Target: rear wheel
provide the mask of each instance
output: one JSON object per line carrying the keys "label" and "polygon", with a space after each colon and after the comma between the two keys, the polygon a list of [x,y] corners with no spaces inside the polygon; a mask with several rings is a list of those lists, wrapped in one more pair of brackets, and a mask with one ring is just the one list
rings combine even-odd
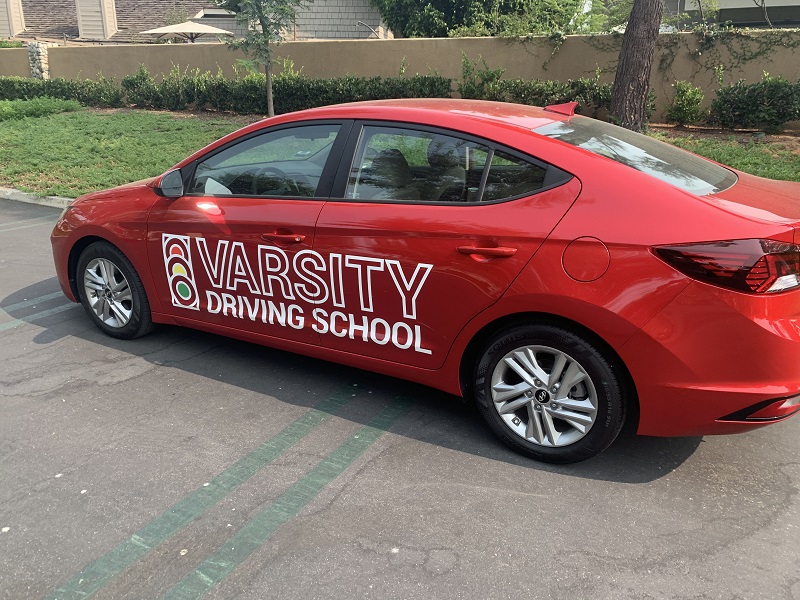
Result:
{"label": "rear wheel", "polygon": [[512,449],[537,460],[553,463],[566,463],[582,461],[600,453],[614,441],[623,426],[626,408],[623,387],[612,366],[613,362],[591,343],[578,334],[556,326],[531,324],[519,326],[500,332],[485,347],[477,363],[474,375],[474,394],[480,412],[493,431]]}
{"label": "rear wheel", "polygon": [[149,304],[141,281],[133,266],[120,250],[108,242],[101,242],[90,244],[81,254],[77,264],[76,276],[81,303],[90,317],[101,330],[113,337],[124,339],[131,339],[147,334],[153,327]]}

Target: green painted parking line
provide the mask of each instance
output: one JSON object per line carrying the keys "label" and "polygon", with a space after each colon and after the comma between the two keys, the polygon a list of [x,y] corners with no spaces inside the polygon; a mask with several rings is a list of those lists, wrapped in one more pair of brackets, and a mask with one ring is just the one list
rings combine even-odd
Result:
{"label": "green painted parking line", "polygon": [[0,223],[0,230],[3,230],[8,227],[19,226],[30,226],[47,222],[55,223],[56,221],[51,215],[46,217],[41,217],[24,219],[5,223]]}
{"label": "green painted parking line", "polygon": [[410,408],[411,402],[406,399],[395,399],[391,405],[337,448],[308,473],[271,504],[249,521],[219,549],[163,596],[162,600],[184,600],[201,598],[227,576],[256,550],[263,545],[278,528],[292,518],[362,454]]}
{"label": "green painted parking line", "polygon": [[101,589],[113,578],[221,501],[230,493],[291,448],[353,399],[357,388],[346,386],[312,408],[273,437],[223,471],[208,483],[175,504],[102,557],[89,564],[78,574],[47,598],[53,600],[88,598]]}
{"label": "green painted parking line", "polygon": [[6,331],[17,327],[23,324],[53,315],[70,309],[79,307],[79,304],[70,303],[66,305],[60,305],[50,309],[28,315],[23,318],[3,323],[0,323],[0,332]]}
{"label": "green painted parking line", "polygon": [[8,313],[12,311],[36,305],[36,304],[41,303],[57,298],[65,298],[63,292],[59,291],[60,292],[55,292],[16,303],[4,307],[0,307],[0,310],[4,311]]}

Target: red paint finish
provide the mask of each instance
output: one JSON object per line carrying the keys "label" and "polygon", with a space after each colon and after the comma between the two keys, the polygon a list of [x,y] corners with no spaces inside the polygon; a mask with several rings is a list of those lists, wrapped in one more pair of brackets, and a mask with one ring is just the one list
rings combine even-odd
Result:
{"label": "red paint finish", "polygon": [[[156,282],[156,292],[165,312],[171,316],[236,329],[250,330],[262,335],[280,337],[311,344],[319,343],[318,334],[313,330],[297,290],[292,284],[294,259],[301,253],[310,253],[314,238],[314,225],[324,203],[320,200],[237,198],[185,196],[177,199],[158,198],[150,212],[147,248],[150,268]],[[171,289],[168,275],[165,244],[176,238],[188,248],[197,294],[197,307],[187,309]]]}
{"label": "red paint finish", "polygon": [[[412,380],[456,394],[462,391],[462,365],[471,342],[510,318],[554,319],[592,339],[630,377],[639,402],[639,433],[651,435],[697,435],[743,431],[792,415],[796,404],[785,400],[800,393],[800,288],[773,294],[743,293],[692,280],[653,254],[656,246],[764,238],[789,244],[800,242],[800,184],[764,180],[740,173],[738,182],[721,193],[699,197],[613,160],[532,132],[536,127],[581,117],[510,104],[455,100],[395,100],[321,108],[262,121],[225,137],[177,165],[188,174],[197,160],[222,145],[272,126],[319,120],[355,121],[350,136],[357,136],[361,121],[407,124],[517,151],[569,174],[547,190],[494,203],[436,203],[324,198],[270,198],[188,195],[174,200],[157,196],[151,180],[88,195],[76,201],[57,224],[52,236],[57,275],[66,295],[73,299],[70,253],[90,236],[110,241],[130,259],[142,279],[156,322],[181,324]],[[333,158],[329,171],[349,172],[353,149]]]}
{"label": "red paint finish", "polygon": [[564,251],[562,258],[562,264],[565,271],[570,277],[580,282],[589,282],[597,280],[605,274],[610,264],[610,255],[608,249],[602,241],[590,236],[584,236],[571,242]]}
{"label": "red paint finish", "polygon": [[[498,300],[530,259],[579,194],[581,185],[573,179],[563,185],[528,198],[502,204],[404,205],[337,201],[325,203],[317,225],[314,249],[327,256],[346,248],[348,253],[368,258],[373,267],[370,290],[372,302],[365,304],[357,293],[369,284],[365,268],[361,271],[365,285],[359,285],[359,271],[355,268],[344,268],[344,302],[338,306],[331,297],[317,309],[325,322],[335,313],[343,313],[347,318],[339,318],[332,335],[323,335],[322,342],[325,347],[430,369],[441,367],[458,332],[477,314]],[[381,344],[387,327],[380,322],[371,332],[375,318],[380,318],[401,333],[411,333]],[[343,335],[345,319],[348,325],[370,325],[368,331],[347,329],[347,335]],[[425,271],[425,282],[417,289],[413,275],[420,279]],[[476,248],[475,254],[463,251],[464,246]],[[494,257],[492,250],[501,251]]]}

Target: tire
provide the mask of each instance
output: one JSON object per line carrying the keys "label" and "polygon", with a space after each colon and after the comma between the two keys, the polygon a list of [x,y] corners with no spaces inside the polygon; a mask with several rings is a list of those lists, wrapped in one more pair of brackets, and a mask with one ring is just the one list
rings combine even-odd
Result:
{"label": "tire", "polygon": [[480,413],[497,436],[509,447],[519,453],[539,461],[560,464],[578,462],[593,457],[607,448],[618,435],[624,424],[626,412],[625,388],[612,367],[613,361],[580,335],[557,326],[529,324],[514,327],[498,333],[485,347],[476,364],[473,380],[474,396]]}
{"label": "tire", "polygon": [[133,339],[149,333],[153,328],[149,303],[142,282],[132,264],[120,250],[108,242],[100,241],[88,246],[81,254],[77,263],[76,280],[80,302],[97,327],[110,336],[121,339]]}

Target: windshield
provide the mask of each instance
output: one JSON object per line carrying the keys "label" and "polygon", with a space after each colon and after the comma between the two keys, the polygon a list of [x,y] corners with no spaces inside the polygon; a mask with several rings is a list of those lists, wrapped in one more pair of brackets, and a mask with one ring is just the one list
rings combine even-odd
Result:
{"label": "windshield", "polygon": [[705,195],[723,191],[736,183],[737,177],[732,171],[668,144],[638,133],[607,123],[584,117],[574,117],[566,121],[552,123],[533,129],[535,133],[557,139],[619,162],[679,188],[697,195]]}

